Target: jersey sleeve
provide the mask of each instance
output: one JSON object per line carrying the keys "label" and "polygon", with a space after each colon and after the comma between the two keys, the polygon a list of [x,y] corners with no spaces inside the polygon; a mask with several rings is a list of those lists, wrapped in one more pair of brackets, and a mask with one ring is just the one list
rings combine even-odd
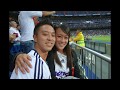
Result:
{"label": "jersey sleeve", "polygon": [[27,16],[34,17],[35,16],[42,17],[42,11],[30,11],[26,13],[29,15]]}

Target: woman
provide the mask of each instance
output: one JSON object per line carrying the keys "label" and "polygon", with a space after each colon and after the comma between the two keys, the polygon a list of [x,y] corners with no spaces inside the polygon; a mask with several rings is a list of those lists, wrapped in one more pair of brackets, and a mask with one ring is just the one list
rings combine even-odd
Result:
{"label": "woman", "polygon": [[[64,78],[68,76],[72,76],[73,75],[74,77],[83,78],[80,75],[80,70],[78,64],[77,56],[75,52],[73,52],[75,51],[71,49],[69,45],[70,29],[65,25],[64,24],[60,24],[60,25],[55,27],[56,34],[55,38],[56,36],[56,42],[54,48],[49,53],[46,61],[47,61],[51,74],[51,77],[54,79],[60,79]],[[27,65],[30,66],[28,61],[30,61],[26,59],[29,58],[30,58],[30,57],[24,54],[25,55],[21,55],[17,56],[16,65],[16,70],[17,72],[17,68],[18,66],[23,73],[23,67],[24,67],[26,69],[27,68],[25,64],[24,65],[23,61],[29,64]],[[74,73],[72,73],[72,69],[74,66]],[[22,68],[21,66],[23,66]]]}

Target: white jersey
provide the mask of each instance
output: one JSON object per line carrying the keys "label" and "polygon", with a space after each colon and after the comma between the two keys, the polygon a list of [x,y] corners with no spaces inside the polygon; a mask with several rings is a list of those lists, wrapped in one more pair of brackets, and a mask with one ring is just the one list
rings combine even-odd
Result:
{"label": "white jersey", "polygon": [[37,52],[38,51],[32,50],[27,54],[33,59],[29,62],[32,64],[32,68],[29,68],[30,72],[30,73],[25,72],[27,73],[25,74],[23,74],[18,68],[18,76],[15,72],[15,69],[14,69],[10,78],[11,79],[51,79],[51,74],[49,68],[47,64],[40,56]]}
{"label": "white jersey", "polygon": [[57,51],[57,54],[60,61],[61,61],[62,67],[58,65],[55,61],[54,59],[55,67],[55,69],[56,77],[60,79],[65,77],[69,75],[69,68],[67,66],[67,56],[62,54],[61,53]]}
{"label": "white jersey", "polygon": [[18,37],[13,41],[20,41],[21,36],[19,30],[16,29],[18,28],[10,27],[9,32],[9,34],[12,34],[17,33],[18,35]]}
{"label": "white jersey", "polygon": [[20,28],[21,32],[21,41],[25,41],[34,40],[33,37],[33,33],[35,26],[33,19],[34,16],[37,16],[42,17],[42,11],[20,11],[18,18],[18,19],[20,26],[21,30]]}

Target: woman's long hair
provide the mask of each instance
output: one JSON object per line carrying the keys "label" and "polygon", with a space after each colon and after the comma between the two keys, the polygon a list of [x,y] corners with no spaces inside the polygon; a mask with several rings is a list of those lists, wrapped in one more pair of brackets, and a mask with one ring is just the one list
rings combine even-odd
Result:
{"label": "woman's long hair", "polygon": [[[68,42],[64,49],[65,50],[63,50],[67,57],[67,67],[71,67],[73,62],[71,51],[71,49],[69,45],[69,40],[68,38]],[[68,28],[66,24],[61,24],[57,26],[55,26],[55,30],[59,28],[61,28],[62,31],[68,35],[69,38],[70,36],[70,31],[69,26]],[[54,52],[55,50],[54,54],[54,58],[57,64],[61,66],[62,68],[62,65],[59,59],[57,53],[57,49],[55,45],[53,48]]]}

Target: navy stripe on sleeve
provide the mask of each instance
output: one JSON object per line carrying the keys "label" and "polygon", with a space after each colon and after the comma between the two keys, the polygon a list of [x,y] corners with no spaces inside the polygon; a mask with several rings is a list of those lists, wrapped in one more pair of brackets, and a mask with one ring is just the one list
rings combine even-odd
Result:
{"label": "navy stripe on sleeve", "polygon": [[36,79],[39,79],[40,73],[40,59],[39,57],[39,61],[38,70],[38,78]]}
{"label": "navy stripe on sleeve", "polygon": [[41,80],[43,77],[43,60],[42,62],[41,73]]}
{"label": "navy stripe on sleeve", "polygon": [[34,75],[34,79],[36,79],[36,74],[37,62],[37,54],[36,56],[35,64]]}

